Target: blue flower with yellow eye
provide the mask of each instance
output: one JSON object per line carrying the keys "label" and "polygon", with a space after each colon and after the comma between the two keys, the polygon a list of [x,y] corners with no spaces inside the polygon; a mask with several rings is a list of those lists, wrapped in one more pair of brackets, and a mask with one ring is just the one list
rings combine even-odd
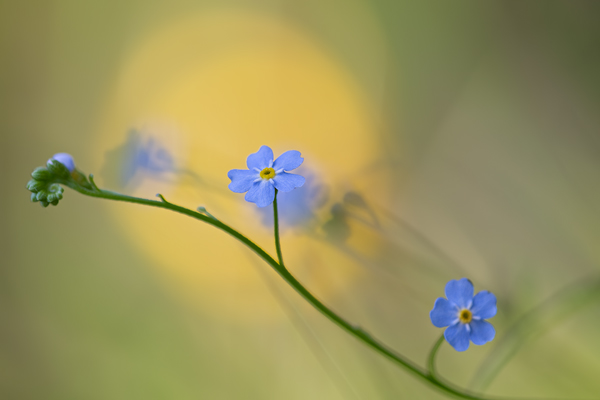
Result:
{"label": "blue flower with yellow eye", "polygon": [[473,285],[466,277],[459,280],[452,280],[447,283],[445,289],[446,298],[438,298],[435,302],[434,307],[429,314],[433,325],[437,327],[448,327],[443,334],[446,340],[456,351],[464,351],[468,349],[471,341],[477,345],[482,345],[494,339],[495,335],[495,328],[485,320],[491,318],[496,315],[497,311],[495,295],[487,291],[481,291],[473,297],[474,290]]}
{"label": "blue flower with yellow eye", "polygon": [[300,155],[299,151],[291,150],[284,153],[275,160],[273,160],[273,151],[267,146],[261,146],[258,152],[248,156],[247,161],[248,170],[233,169],[228,172],[228,177],[232,180],[229,185],[229,189],[236,193],[242,193],[247,192],[244,199],[249,202],[256,203],[258,207],[264,207],[269,205],[273,202],[275,194],[275,189],[282,192],[288,192],[298,187],[301,187],[305,182],[305,178],[299,175],[286,172],[300,167],[304,159]]}

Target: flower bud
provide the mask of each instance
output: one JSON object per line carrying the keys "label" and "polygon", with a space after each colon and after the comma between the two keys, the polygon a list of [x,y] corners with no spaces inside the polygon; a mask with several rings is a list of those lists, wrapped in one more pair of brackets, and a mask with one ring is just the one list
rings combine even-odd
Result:
{"label": "flower bud", "polygon": [[27,186],[26,186],[29,191],[36,193],[38,192],[47,186],[47,183],[43,181],[40,181],[33,179],[28,182]]}
{"label": "flower bud", "polygon": [[58,153],[51,157],[53,158],[48,160],[48,166],[50,170],[50,164],[52,160],[56,160],[57,161],[66,167],[69,172],[72,173],[75,169],[75,164],[73,158],[70,154],[66,153]]}
{"label": "flower bud", "polygon": [[41,181],[46,181],[51,179],[52,175],[46,168],[42,167],[38,167],[33,171],[31,175],[34,180]]}
{"label": "flower bud", "polygon": [[32,202],[38,202],[44,207],[51,205],[57,205],[62,198],[64,190],[61,185],[68,186],[77,190],[83,189],[88,190],[94,190],[94,188],[84,175],[76,169],[72,156],[65,153],[58,153],[48,160],[46,167],[40,167],[35,169],[32,174],[32,179],[27,183],[26,187],[31,193],[30,198]]}

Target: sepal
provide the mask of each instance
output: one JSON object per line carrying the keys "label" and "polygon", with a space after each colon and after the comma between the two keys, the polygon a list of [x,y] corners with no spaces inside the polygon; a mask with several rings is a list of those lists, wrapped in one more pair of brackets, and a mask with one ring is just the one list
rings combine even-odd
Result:
{"label": "sepal", "polygon": [[52,175],[61,179],[67,179],[70,175],[70,173],[66,166],[57,160],[51,159],[47,162],[47,169],[51,175]]}

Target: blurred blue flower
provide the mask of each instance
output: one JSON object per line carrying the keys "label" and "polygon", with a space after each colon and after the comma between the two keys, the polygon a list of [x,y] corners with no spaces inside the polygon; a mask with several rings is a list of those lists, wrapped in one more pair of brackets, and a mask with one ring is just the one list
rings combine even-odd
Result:
{"label": "blurred blue flower", "polygon": [[293,174],[286,172],[298,168],[304,160],[300,155],[299,151],[291,150],[284,153],[273,162],[273,151],[267,146],[261,146],[258,152],[248,156],[247,161],[248,170],[233,169],[228,172],[228,177],[232,180],[229,185],[229,189],[236,193],[248,192],[245,197],[246,201],[256,203],[258,207],[264,207],[269,205],[274,201],[275,189],[281,192],[291,192],[294,188],[301,187],[305,182],[305,178],[299,175]]}
{"label": "blurred blue flower", "polygon": [[464,351],[468,349],[471,340],[475,345],[482,345],[494,339],[495,335],[495,328],[485,320],[494,317],[497,311],[495,295],[487,291],[482,291],[473,296],[474,290],[473,285],[466,277],[459,280],[452,280],[447,283],[445,289],[446,299],[441,297],[436,300],[433,309],[429,314],[434,327],[448,327],[444,333],[445,339],[456,351]]}
{"label": "blurred blue flower", "polygon": [[126,183],[133,178],[137,171],[142,171],[154,174],[165,172],[173,170],[174,162],[173,158],[166,149],[162,146],[151,136],[144,142],[140,135],[134,130],[130,135],[130,148],[131,152],[125,162],[123,170],[123,179]]}
{"label": "blurred blue flower", "polygon": [[70,154],[66,153],[57,153],[48,160],[49,163],[51,160],[55,160],[59,162],[65,166],[71,173],[75,170],[75,164],[73,158]]}
{"label": "blurred blue flower", "polygon": [[109,184],[115,184],[119,187],[124,187],[133,183],[137,184],[144,175],[151,175],[155,176],[168,172],[175,172],[176,170],[173,157],[166,148],[153,137],[144,137],[137,129],[132,129],[129,134],[125,143],[106,154],[106,161],[104,175],[109,181]]}
{"label": "blurred blue flower", "polygon": [[[327,199],[327,187],[318,181],[313,174],[307,173],[305,183],[301,188],[288,192],[283,192],[278,194],[278,208],[279,216],[282,227],[301,227],[315,219],[315,211],[319,208],[323,206]],[[258,211],[261,215],[261,222],[268,227],[273,227],[273,213],[269,209],[259,208]]]}

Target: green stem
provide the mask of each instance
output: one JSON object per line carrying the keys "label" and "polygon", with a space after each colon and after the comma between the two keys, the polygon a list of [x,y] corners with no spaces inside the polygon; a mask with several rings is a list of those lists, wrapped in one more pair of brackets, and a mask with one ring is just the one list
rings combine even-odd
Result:
{"label": "green stem", "polygon": [[[344,330],[373,349],[399,365],[416,377],[440,391],[448,395],[458,398],[476,400],[483,400],[483,398],[465,392],[461,389],[452,387],[448,384],[438,380],[425,370],[380,342],[360,327],[349,323],[322,303],[305,288],[282,264],[278,262],[264,250],[245,236],[222,222],[195,211],[164,201],[151,200],[124,195],[114,192],[103,190],[89,190],[71,181],[61,182],[82,194],[93,197],[139,204],[171,210],[191,217],[213,226],[229,234],[244,244],[266,262],[291,286],[316,309]],[[279,256],[281,260],[278,236],[278,224],[275,233]]]}
{"label": "green stem", "polygon": [[274,201],[273,202],[274,224],[274,232],[275,244],[279,265],[283,267],[284,266],[282,253],[281,248],[279,230],[279,220],[278,215],[277,196],[279,190],[275,189]]}
{"label": "green stem", "polygon": [[427,366],[429,373],[430,376],[437,381],[439,381],[439,379],[436,372],[435,365],[435,359],[438,350],[445,339],[443,333],[432,348],[428,357]]}

